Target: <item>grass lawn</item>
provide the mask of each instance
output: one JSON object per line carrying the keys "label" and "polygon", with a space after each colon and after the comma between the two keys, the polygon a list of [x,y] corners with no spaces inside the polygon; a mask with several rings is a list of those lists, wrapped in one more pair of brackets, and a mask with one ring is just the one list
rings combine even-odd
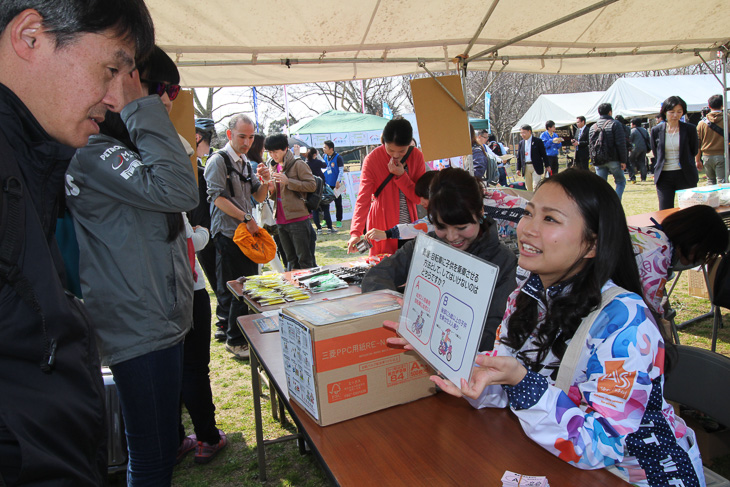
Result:
{"label": "grass lawn", "polygon": [[[320,486],[329,484],[313,455],[300,456],[296,442],[287,442],[266,447],[268,481],[261,483],[258,478],[258,465],[256,453],[254,420],[249,363],[236,361],[225,350],[223,345],[211,339],[211,380],[216,408],[218,426],[228,434],[229,447],[208,465],[195,465],[190,454],[174,471],[173,485],[178,487],[259,485],[274,486]],[[318,236],[316,259],[319,265],[346,261],[353,257],[346,254],[346,244],[349,237],[349,222],[344,222],[338,234]],[[623,197],[623,204],[627,215],[656,211],[658,207],[655,189],[651,177],[647,183],[628,184]],[[709,311],[710,305],[708,300],[689,297],[687,293],[687,279],[683,275],[670,300],[678,312],[677,323]],[[680,334],[681,343],[709,349],[712,321],[708,319],[691,326]],[[268,402],[262,403],[265,438],[275,438],[296,432],[293,426],[282,426],[272,419]],[[730,356],[730,330],[724,327],[719,333],[718,352]],[[717,467],[717,471],[730,477],[730,460]],[[187,432],[192,432],[190,421],[185,417]],[[726,312],[723,316],[725,323],[730,322],[730,316]],[[216,296],[210,293],[214,310]]]}

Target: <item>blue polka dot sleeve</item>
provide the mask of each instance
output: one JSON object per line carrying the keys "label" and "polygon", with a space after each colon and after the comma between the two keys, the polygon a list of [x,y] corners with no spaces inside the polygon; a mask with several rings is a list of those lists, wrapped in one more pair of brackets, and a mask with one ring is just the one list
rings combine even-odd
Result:
{"label": "blue polka dot sleeve", "polygon": [[546,378],[532,371],[528,370],[526,375],[521,382],[514,386],[504,385],[503,387],[509,399],[510,407],[515,410],[527,409],[532,407],[537,404],[540,399],[548,388],[548,382]]}

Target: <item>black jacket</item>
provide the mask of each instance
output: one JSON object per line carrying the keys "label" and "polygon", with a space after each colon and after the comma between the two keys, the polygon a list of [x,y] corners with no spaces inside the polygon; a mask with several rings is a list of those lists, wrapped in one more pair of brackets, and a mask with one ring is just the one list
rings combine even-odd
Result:
{"label": "black jacket", "polygon": [[[12,155],[19,165],[24,183],[25,222],[19,266],[23,274],[29,279],[41,309],[38,313],[28,306],[11,285],[0,280],[0,455],[10,455],[22,448],[22,465],[19,482],[36,485],[89,486],[103,485],[106,480],[106,446],[104,392],[97,349],[89,320],[80,302],[63,290],[63,265],[54,235],[58,198],[63,194],[65,170],[75,150],[52,140],[21,101],[6,86],[0,85],[0,128],[11,148],[0,153],[0,164],[8,167]],[[40,365],[51,339],[56,341],[55,367],[50,373],[42,370]],[[0,222],[0,239],[8,237],[7,228]]]}
{"label": "black jacket", "polygon": [[[543,142],[540,138],[533,135],[531,139],[531,163],[535,171],[538,175],[542,175],[544,171],[544,168],[549,166],[546,153],[545,147]],[[517,156],[517,169],[524,177],[524,172],[526,165],[524,160],[525,158],[525,139],[519,141],[519,146]]]}
{"label": "black jacket", "polygon": [[610,115],[602,115],[599,120],[590,128],[589,138],[592,142],[597,136],[597,130],[599,126],[603,128],[605,132],[605,142],[608,146],[609,153],[611,156],[611,161],[617,161],[625,165],[628,160],[628,150],[626,133],[623,124],[615,120]]}
{"label": "black jacket", "polygon": [[[490,217],[485,215],[481,236],[468,248],[467,252],[499,266],[499,274],[489,310],[480,345],[480,350],[492,350],[496,331],[502,320],[505,310],[507,299],[512,291],[517,287],[516,280],[517,259],[514,254],[499,242],[495,221]],[[415,244],[415,239],[409,241],[394,254],[369,270],[363,280],[361,287],[363,292],[369,292],[381,289],[387,289],[401,291],[400,287],[406,283]],[[430,232],[429,236],[436,238],[435,232]]]}
{"label": "black jacket", "polygon": [[587,165],[589,158],[589,139],[590,127],[585,125],[581,134],[579,138],[577,138],[578,144],[576,147],[576,161],[584,162]]}
{"label": "black jacket", "polygon": [[[698,151],[698,138],[696,126],[692,124],[686,123],[679,121],[679,140],[680,156],[679,160],[682,172],[689,183],[696,187],[699,179],[698,171],[695,162],[695,156]],[[666,123],[662,123],[652,128],[650,141],[652,150],[656,158],[656,163],[654,173],[655,184],[659,181],[666,158],[665,151]]]}

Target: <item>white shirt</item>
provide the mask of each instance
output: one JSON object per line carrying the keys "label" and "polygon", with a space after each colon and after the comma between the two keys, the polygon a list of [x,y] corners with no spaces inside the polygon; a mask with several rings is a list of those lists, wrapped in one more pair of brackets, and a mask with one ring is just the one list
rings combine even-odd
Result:
{"label": "white shirt", "polygon": [[533,137],[532,136],[526,140],[524,140],[524,160],[527,164],[527,162],[532,162],[531,159],[531,142]]}

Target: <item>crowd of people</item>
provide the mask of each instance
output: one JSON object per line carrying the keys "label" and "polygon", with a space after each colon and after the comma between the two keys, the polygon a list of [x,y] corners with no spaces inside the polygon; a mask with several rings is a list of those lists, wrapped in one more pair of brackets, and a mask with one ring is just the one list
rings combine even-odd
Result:
{"label": "crowd of people", "polygon": [[[193,451],[195,463],[207,463],[228,445],[227,434],[217,427],[209,374],[211,331],[238,360],[250,358],[247,343],[235,321],[249,309],[227,291],[226,282],[259,273],[261,261],[241,247],[237,235],[272,237],[287,270],[313,268],[318,233],[340,231],[343,219],[344,161],[331,140],[318,149],[291,147],[287,135],[262,136],[249,116],[240,113],[227,120],[225,147],[213,151],[214,121],[197,119],[195,149],[178,134],[169,115],[181,86],[175,62],[155,44],[153,22],[143,1],[13,1],[0,15],[0,177],[3,187],[0,228],[0,384],[0,485],[104,485],[106,481],[106,420],[101,365],[111,368],[120,401],[129,456],[127,479],[132,486],[170,486],[174,466]],[[499,224],[485,212],[485,186],[508,186],[504,146],[486,131],[472,131],[471,171],[455,168],[429,172],[408,120],[394,118],[384,126],[381,144],[365,157],[346,247],[355,253],[363,237],[372,243],[371,254],[390,254],[366,274],[361,290],[399,289],[406,281],[418,233],[426,233],[457,249],[499,265],[499,275],[479,348],[496,351],[496,356],[479,355],[471,383],[452,384],[435,375],[432,379],[445,393],[467,397],[475,407],[511,407],[529,438],[580,468],[615,466],[624,478],[638,485],[700,485],[704,479],[695,437],[662,397],[664,372],[671,364],[671,345],[642,287],[620,199],[626,183],[623,167],[630,163],[629,178],[647,179],[646,154],[651,150],[660,209],[673,207],[676,191],[696,186],[703,166],[711,184],[725,181],[722,133],[722,97],[710,98],[709,111],[697,127],[681,120],[688,108],[680,97],[669,97],[660,108],[662,122],[647,132],[635,118],[631,129],[613,118],[610,104],[599,106],[600,121],[588,130],[584,116],[577,119],[575,168],[560,171],[558,155],[564,142],[550,120],[540,138],[523,125],[516,164],[533,196],[520,202],[523,215],[516,227],[519,257],[502,242]],[[727,233],[715,213],[693,218],[715,232],[714,246],[702,247],[676,236],[679,258],[696,262],[727,249]],[[577,369],[564,390],[556,384],[564,357],[588,314],[598,309],[602,315],[580,345]],[[336,219],[331,218],[329,204],[308,205],[307,196],[324,186],[331,190]],[[73,219],[73,241],[55,239],[56,218],[63,214]],[[618,369],[632,384],[619,395],[604,383]],[[187,436],[180,417],[182,404],[188,411],[195,431]],[[216,294],[215,327],[206,281]],[[391,346],[408,346],[401,338],[390,338]],[[197,154],[197,181],[189,159]],[[616,179],[615,191],[605,182],[609,173]]]}

